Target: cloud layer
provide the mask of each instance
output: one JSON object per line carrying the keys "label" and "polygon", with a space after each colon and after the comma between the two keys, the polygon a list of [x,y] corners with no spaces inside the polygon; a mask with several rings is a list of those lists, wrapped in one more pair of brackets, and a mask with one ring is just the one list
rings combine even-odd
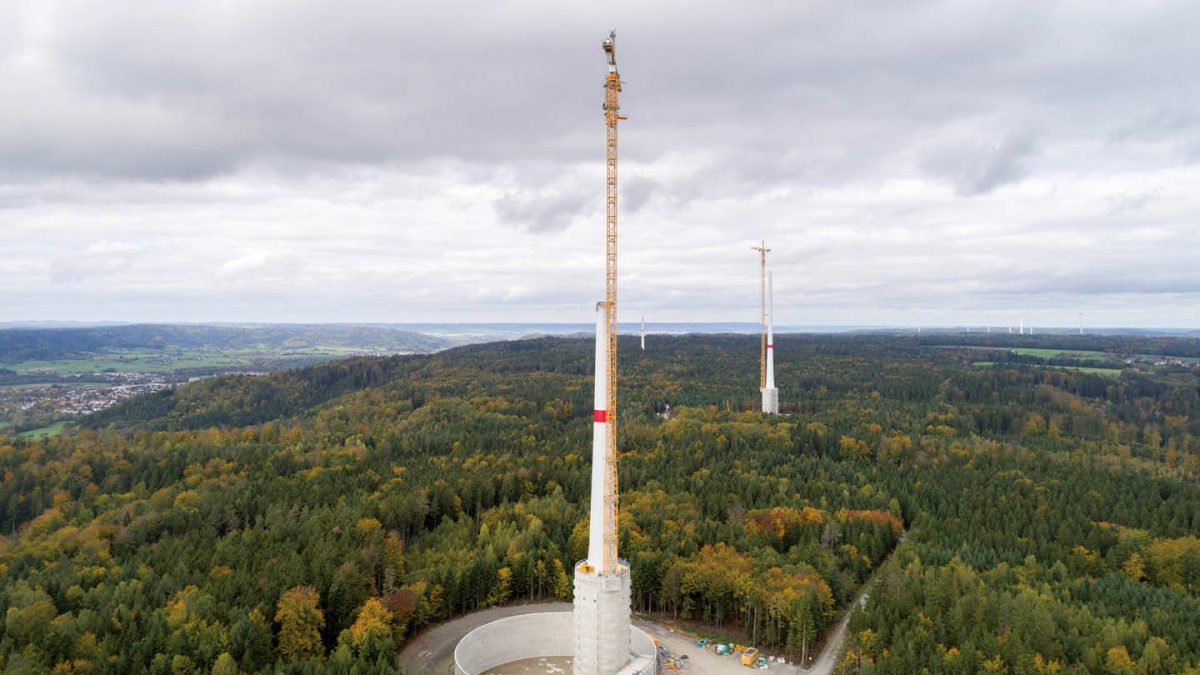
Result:
{"label": "cloud layer", "polygon": [[748,10],[723,3],[606,3],[180,2],[18,0],[0,7],[0,319],[343,321],[588,321],[601,284],[603,156],[601,39],[615,26],[623,78],[621,291],[625,311],[659,320],[754,320],[757,281],[752,242],[765,238],[771,247],[781,324],[996,323],[1074,324],[1079,311],[1092,325],[1193,326],[1200,324],[1200,89],[1187,66],[1200,60],[1200,6],[1194,3],[870,2],[774,3]]}

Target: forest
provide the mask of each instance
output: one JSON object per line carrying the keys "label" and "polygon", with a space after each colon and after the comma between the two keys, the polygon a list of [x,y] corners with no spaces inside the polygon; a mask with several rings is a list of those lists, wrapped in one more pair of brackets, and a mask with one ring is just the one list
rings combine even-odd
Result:
{"label": "forest", "polygon": [[[768,419],[757,412],[757,336],[652,336],[645,352],[623,337],[620,355],[620,551],[633,568],[635,612],[683,621],[745,638],[771,653],[802,661],[862,590],[870,599],[853,613],[843,673],[1196,673],[1200,662],[1200,366],[1123,366],[1116,377],[1012,356],[1012,345],[1125,354],[1196,355],[1200,340],[1135,337],[1015,339],[858,335],[776,337],[777,375],[784,414]],[[588,339],[544,338],[463,347],[435,354],[353,359],[267,375],[212,378],[122,402],[60,437],[32,440],[0,437],[0,612],[0,667],[6,672],[113,673],[384,673],[397,668],[396,652],[414,633],[464,612],[508,603],[570,598],[572,566],[586,550],[592,342]]]}

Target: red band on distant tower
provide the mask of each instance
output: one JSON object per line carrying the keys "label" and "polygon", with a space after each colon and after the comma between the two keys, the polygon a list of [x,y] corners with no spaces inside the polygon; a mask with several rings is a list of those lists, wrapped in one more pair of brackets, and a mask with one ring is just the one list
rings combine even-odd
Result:
{"label": "red band on distant tower", "polygon": [[607,423],[607,410],[594,410],[594,423]]}
{"label": "red band on distant tower", "polygon": [[774,345],[773,344],[768,344],[766,348],[773,349]]}

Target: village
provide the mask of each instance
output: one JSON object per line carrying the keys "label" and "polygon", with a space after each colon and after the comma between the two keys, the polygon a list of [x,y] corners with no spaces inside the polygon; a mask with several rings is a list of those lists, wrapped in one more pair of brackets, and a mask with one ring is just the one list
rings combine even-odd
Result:
{"label": "village", "polygon": [[[0,431],[10,426],[14,429],[32,428],[101,411],[134,396],[167,389],[182,383],[202,379],[207,376],[183,376],[177,373],[160,372],[107,371],[95,373],[80,373],[69,376],[60,376],[53,382],[0,386]],[[228,374],[261,375],[266,371],[235,371]]]}

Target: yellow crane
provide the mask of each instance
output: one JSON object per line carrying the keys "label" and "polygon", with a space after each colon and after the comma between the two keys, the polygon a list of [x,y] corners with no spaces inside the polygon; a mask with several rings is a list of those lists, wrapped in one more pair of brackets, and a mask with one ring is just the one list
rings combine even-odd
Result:
{"label": "yellow crane", "polygon": [[612,574],[617,572],[619,564],[617,554],[617,509],[618,503],[617,468],[617,280],[618,158],[618,122],[627,118],[619,114],[619,98],[621,83],[616,64],[615,32],[610,32],[610,37],[603,42],[608,68],[605,84],[604,114],[606,126],[606,283],[605,305],[608,338],[607,381],[607,437],[605,459],[604,555],[602,573]]}
{"label": "yellow crane", "polygon": [[761,334],[760,373],[760,390],[766,388],[766,356],[767,350],[766,291],[766,254],[772,250],[765,246],[765,240],[759,246],[751,247],[752,250],[759,251],[761,256],[760,294],[761,298],[760,324]]}

